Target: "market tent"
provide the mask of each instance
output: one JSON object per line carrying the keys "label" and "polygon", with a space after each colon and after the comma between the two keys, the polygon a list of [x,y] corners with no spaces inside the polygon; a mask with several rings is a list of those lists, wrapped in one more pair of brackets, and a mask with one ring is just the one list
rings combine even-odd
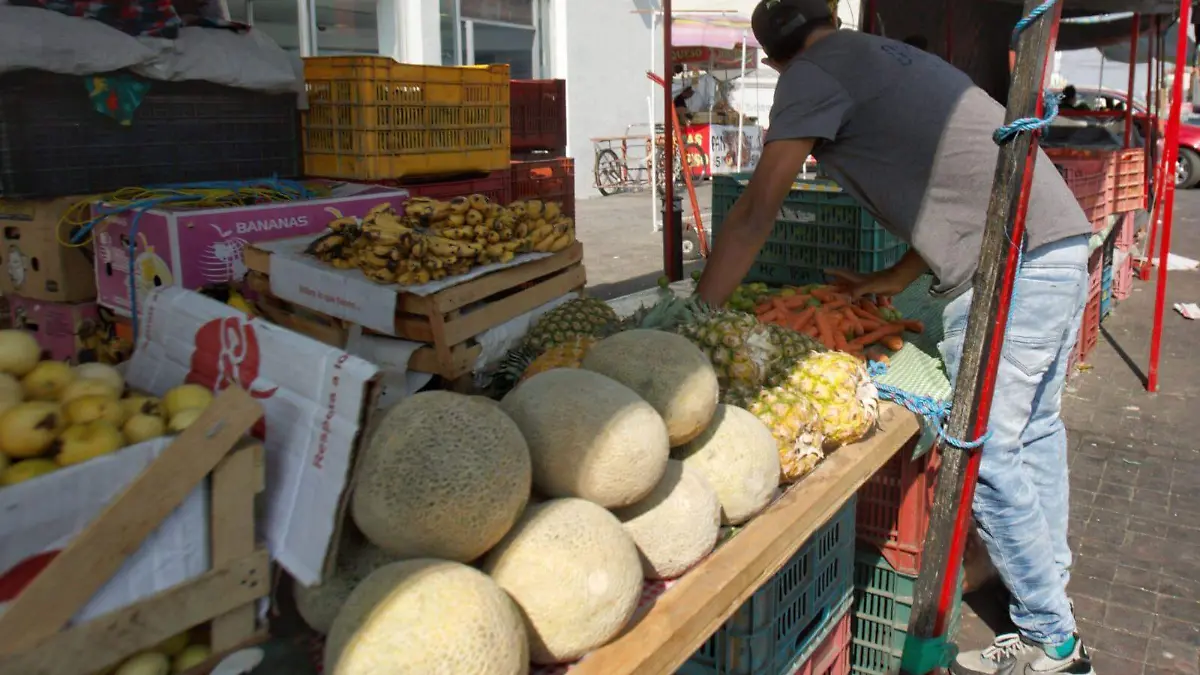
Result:
{"label": "market tent", "polygon": [[672,44],[676,46],[705,47],[730,50],[739,49],[744,45],[748,48],[756,48],[760,46],[755,40],[749,19],[737,15],[720,13],[708,14],[684,14],[672,14],[672,27],[671,32]]}

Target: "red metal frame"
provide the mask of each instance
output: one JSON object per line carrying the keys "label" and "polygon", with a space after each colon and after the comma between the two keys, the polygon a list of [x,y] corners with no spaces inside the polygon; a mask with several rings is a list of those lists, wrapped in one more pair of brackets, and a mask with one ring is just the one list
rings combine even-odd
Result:
{"label": "red metal frame", "polygon": [[1191,6],[1191,2],[1181,2],[1178,21],[1176,55],[1169,114],[1166,133],[1162,172],[1165,194],[1163,209],[1162,231],[1155,302],[1155,310],[1150,349],[1150,361],[1147,376],[1147,392],[1156,392],[1158,388],[1158,374],[1161,349],[1162,326],[1165,305],[1167,281],[1167,263],[1169,255],[1175,192],[1174,169],[1178,154],[1178,141],[1183,91],[1183,76],[1187,60],[1188,34]]}
{"label": "red metal frame", "polygon": [[[684,167],[682,172],[687,188],[694,216],[694,223],[702,257],[707,257],[709,253],[709,246],[703,224],[699,203],[695,191],[692,174],[690,167]],[[670,116],[674,123],[674,132],[672,140],[681,148],[685,147],[682,135],[683,127],[679,120],[677,111],[672,104],[670,111]],[[647,72],[647,77],[655,83],[669,87],[669,83],[664,83],[663,79],[653,72]],[[673,151],[672,146],[666,143],[668,138],[664,137],[664,148],[669,153]],[[668,183],[674,183],[671,174],[664,174],[664,180]],[[664,168],[670,168],[672,164],[666,164]]]}
{"label": "red metal frame", "polygon": [[1128,84],[1126,94],[1125,126],[1124,130],[1123,147],[1129,149],[1133,124],[1133,102],[1136,68],[1138,42],[1140,31],[1140,14],[1135,14],[1132,20],[1130,62],[1128,72]]}
{"label": "red metal frame", "polygon": [[[662,6],[663,18],[663,27],[664,73],[662,80],[664,95],[664,182],[665,212],[670,214],[674,201],[674,182],[673,178],[675,145],[675,116],[671,84],[673,77],[672,4],[672,0],[663,0]],[[682,280],[683,270],[677,263],[682,244],[681,239],[676,237],[672,222],[663,221],[663,248],[664,272],[670,281]]]}

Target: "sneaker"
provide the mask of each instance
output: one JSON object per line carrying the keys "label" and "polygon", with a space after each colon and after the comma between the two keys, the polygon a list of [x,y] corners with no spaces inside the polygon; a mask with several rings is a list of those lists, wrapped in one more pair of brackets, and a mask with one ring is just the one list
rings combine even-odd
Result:
{"label": "sneaker", "polygon": [[[1049,650],[1016,634],[1004,634],[996,637],[992,645],[984,649],[960,653],[950,668],[951,675],[1032,675],[1041,673],[1071,675],[1094,675],[1089,654],[1078,637],[1073,638],[1072,644]],[[1053,653],[1065,650],[1065,654]]]}

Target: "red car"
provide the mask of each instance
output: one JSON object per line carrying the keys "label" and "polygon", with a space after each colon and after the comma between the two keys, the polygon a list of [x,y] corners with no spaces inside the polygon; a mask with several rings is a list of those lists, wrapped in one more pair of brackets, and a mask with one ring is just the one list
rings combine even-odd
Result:
{"label": "red car", "polygon": [[[1189,121],[1186,115],[1180,126],[1179,149],[1175,175],[1176,187],[1180,189],[1190,188],[1200,183],[1200,126]],[[1076,102],[1087,110],[1065,110],[1061,113],[1065,116],[1104,114],[1102,115],[1118,115],[1123,113],[1128,100],[1124,92],[1109,89],[1076,87]],[[1134,120],[1144,135],[1148,128],[1148,115],[1144,100],[1135,96],[1133,100]],[[1165,129],[1165,120],[1160,120],[1159,137]]]}

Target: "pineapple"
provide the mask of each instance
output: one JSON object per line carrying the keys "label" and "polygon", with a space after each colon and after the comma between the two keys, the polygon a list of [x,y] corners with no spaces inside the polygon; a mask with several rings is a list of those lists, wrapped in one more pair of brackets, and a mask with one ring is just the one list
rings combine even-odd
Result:
{"label": "pineapple", "polygon": [[592,337],[580,336],[548,349],[531,362],[521,375],[518,382],[523,381],[545,371],[557,368],[579,368],[583,359],[587,352],[598,340]]}
{"label": "pineapple", "polygon": [[722,391],[756,391],[761,388],[771,370],[779,358],[779,349],[771,342],[769,330],[752,315],[732,311],[701,308],[677,327],[676,331],[689,339],[706,353],[716,370]]}
{"label": "pineapple", "polygon": [[776,440],[781,464],[781,481],[793,482],[810,473],[823,458],[823,438],[820,432],[820,418],[816,407],[807,400],[782,387],[762,390],[745,401],[744,407],[767,426]]}
{"label": "pineapple", "polygon": [[811,402],[818,409],[825,447],[831,450],[846,444],[856,442],[868,434],[876,423],[878,412],[878,391],[872,382],[862,361],[849,354],[830,351],[810,354],[789,375],[785,388]]}
{"label": "pineapple", "polygon": [[780,357],[775,365],[768,373],[766,381],[767,386],[779,386],[784,384],[792,370],[806,357],[811,353],[825,351],[825,347],[816,340],[810,337],[775,324],[768,324],[767,328],[772,342],[780,351]]}
{"label": "pineapple", "polygon": [[563,344],[577,337],[603,338],[615,331],[619,323],[619,318],[611,307],[603,301],[595,298],[575,298],[542,315],[534,324],[525,338],[524,345],[537,354],[557,345]]}

